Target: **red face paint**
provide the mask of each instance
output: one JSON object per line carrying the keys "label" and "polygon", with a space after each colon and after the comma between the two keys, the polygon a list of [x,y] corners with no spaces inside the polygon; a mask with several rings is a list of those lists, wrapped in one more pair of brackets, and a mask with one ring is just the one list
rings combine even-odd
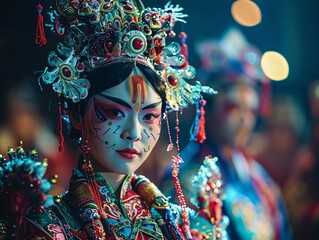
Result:
{"label": "red face paint", "polygon": [[146,98],[145,80],[144,79],[141,75],[137,75],[133,74],[135,75],[130,76],[129,87],[130,85],[130,91],[131,101],[133,104],[137,103],[136,106],[136,112],[139,112],[140,110],[140,105],[143,104]]}

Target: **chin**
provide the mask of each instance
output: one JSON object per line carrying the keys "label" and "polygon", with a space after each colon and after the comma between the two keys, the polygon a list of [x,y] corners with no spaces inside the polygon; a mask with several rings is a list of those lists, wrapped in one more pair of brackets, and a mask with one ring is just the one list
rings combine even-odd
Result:
{"label": "chin", "polygon": [[126,166],[125,167],[115,168],[113,172],[120,174],[126,175],[134,173],[138,168],[134,168]]}

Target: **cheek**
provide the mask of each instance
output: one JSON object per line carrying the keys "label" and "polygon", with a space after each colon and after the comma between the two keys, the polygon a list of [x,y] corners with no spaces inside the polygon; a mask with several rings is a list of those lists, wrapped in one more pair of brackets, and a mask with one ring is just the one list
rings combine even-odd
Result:
{"label": "cheek", "polygon": [[159,138],[161,130],[160,124],[156,123],[145,127],[143,129],[143,144],[145,145],[144,149],[144,153],[151,151],[153,149]]}
{"label": "cheek", "polygon": [[89,129],[89,137],[96,150],[99,150],[99,146],[105,146],[109,148],[115,147],[117,143],[118,138],[116,137],[120,135],[121,127],[121,123],[118,122],[120,121],[113,121],[109,119],[103,122],[97,118],[95,113],[91,112],[90,116],[87,120],[87,125]]}
{"label": "cheek", "polygon": [[161,130],[160,126],[154,124],[154,125],[144,128],[143,131],[146,136],[146,137],[148,140],[149,141],[153,141],[157,142],[158,139],[160,134]]}

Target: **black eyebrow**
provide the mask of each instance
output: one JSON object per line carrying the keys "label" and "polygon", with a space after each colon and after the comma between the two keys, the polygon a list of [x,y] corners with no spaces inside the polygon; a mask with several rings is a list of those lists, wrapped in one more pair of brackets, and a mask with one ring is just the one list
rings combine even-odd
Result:
{"label": "black eyebrow", "polygon": [[143,110],[157,107],[158,105],[162,103],[162,101],[156,103],[154,103],[146,106],[141,109]]}
{"label": "black eyebrow", "polygon": [[127,108],[131,109],[132,107],[126,102],[118,98],[114,97],[113,97],[99,93],[99,95],[107,99],[117,103]]}

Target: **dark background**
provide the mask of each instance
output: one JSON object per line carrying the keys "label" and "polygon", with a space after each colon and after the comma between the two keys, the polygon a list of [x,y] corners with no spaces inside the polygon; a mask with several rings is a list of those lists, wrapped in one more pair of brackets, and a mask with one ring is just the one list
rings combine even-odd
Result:
{"label": "dark background", "polygon": [[[186,24],[176,26],[175,31],[185,30],[188,35],[188,44],[190,52],[190,62],[194,67],[199,67],[199,60],[193,49],[196,39],[208,37],[219,37],[228,26],[236,26],[241,30],[250,42],[259,48],[263,52],[272,50],[281,53],[288,61],[290,68],[290,75],[285,81],[272,83],[273,91],[278,92],[292,94],[300,100],[307,112],[307,90],[311,82],[319,78],[319,65],[318,61],[319,53],[319,3],[315,0],[274,0],[256,1],[262,12],[262,22],[254,27],[247,27],[241,26],[234,21],[230,12],[232,0],[188,0],[180,1],[172,0],[173,3],[182,5],[189,16]],[[46,35],[49,42],[43,47],[36,46],[34,42],[37,16],[36,6],[39,1],[1,1],[1,6],[0,48],[1,90],[1,120],[4,120],[3,114],[5,110],[3,100],[6,92],[20,82],[24,77],[32,75],[34,71],[45,69],[48,52],[55,49],[57,40],[46,27]],[[43,0],[41,2],[44,7],[43,14],[47,24],[49,20],[46,12],[53,1]],[[160,0],[153,1],[145,0],[145,5],[165,6],[166,1]]]}

